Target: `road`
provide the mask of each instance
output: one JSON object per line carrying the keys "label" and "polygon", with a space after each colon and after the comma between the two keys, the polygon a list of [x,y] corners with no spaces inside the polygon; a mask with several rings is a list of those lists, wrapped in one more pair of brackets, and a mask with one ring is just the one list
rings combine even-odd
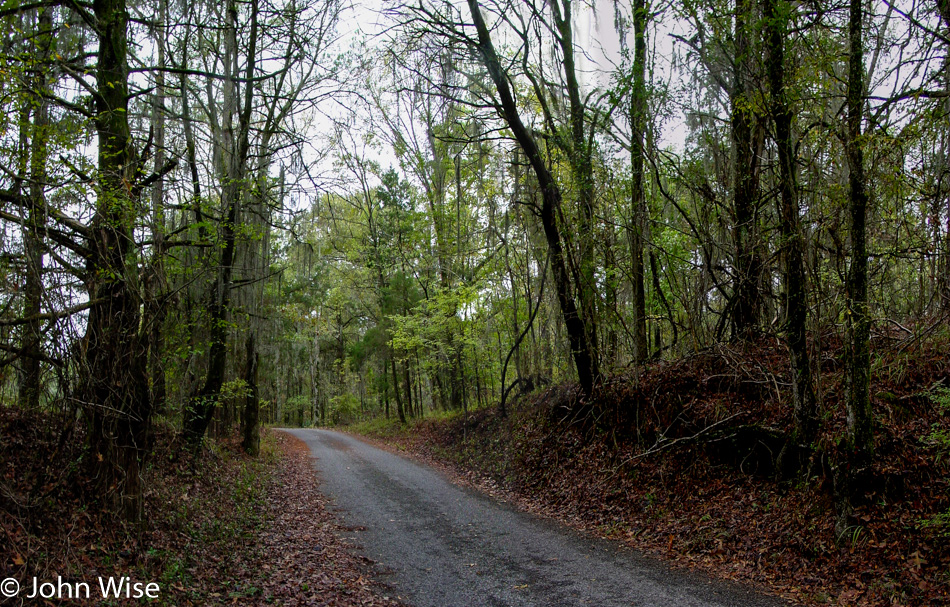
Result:
{"label": "road", "polygon": [[321,490],[334,501],[346,526],[357,529],[352,535],[366,556],[377,563],[376,578],[392,587],[392,591],[414,607],[525,606],[551,607],[576,605],[658,607],[777,607],[787,603],[689,572],[675,571],[656,560],[646,558],[619,543],[592,538],[555,523],[517,510],[480,493],[454,485],[442,473],[370,445],[348,435],[328,430],[286,430],[309,445],[321,482]]}

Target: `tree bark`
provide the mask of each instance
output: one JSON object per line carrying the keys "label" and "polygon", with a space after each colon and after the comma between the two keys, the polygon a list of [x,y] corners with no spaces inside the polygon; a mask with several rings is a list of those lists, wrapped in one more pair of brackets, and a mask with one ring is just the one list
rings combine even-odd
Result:
{"label": "tree bark", "polygon": [[147,347],[139,332],[141,318],[137,268],[133,246],[133,231],[137,218],[136,205],[130,194],[136,175],[128,117],[128,85],[127,42],[128,12],[124,0],[95,0],[93,7],[98,26],[99,41],[95,124],[98,137],[98,185],[96,209],[91,226],[88,268],[89,299],[94,303],[90,308],[86,333],[83,340],[85,367],[78,392],[81,405],[89,422],[90,463],[100,492],[108,503],[117,508],[128,521],[140,521],[143,508],[141,470],[148,448],[148,435],[151,416],[151,404],[146,371]]}
{"label": "tree bark", "polygon": [[[945,123],[943,139],[943,165],[939,179],[937,196],[941,197],[947,216],[943,230],[942,265],[938,295],[940,299],[940,308],[945,315],[950,315],[950,186],[947,182],[950,178],[950,142],[947,133],[947,127]],[[936,4],[944,24],[945,32],[950,32],[950,0],[937,0]],[[944,61],[944,85],[946,93],[950,93],[950,56],[945,56]],[[943,100],[945,116],[950,116],[950,97]],[[938,202],[937,209],[937,216],[940,216],[941,210]]]}
{"label": "tree bark", "polygon": [[847,93],[847,131],[846,148],[849,171],[849,184],[851,260],[847,278],[847,294],[849,341],[849,367],[850,387],[847,402],[847,418],[850,448],[857,463],[866,463],[873,451],[872,413],[869,393],[870,369],[870,353],[869,349],[870,321],[868,305],[868,259],[866,243],[866,225],[868,196],[866,188],[861,125],[864,107],[864,73],[862,28],[864,16],[862,0],[850,0],[849,38],[850,48]]}
{"label": "tree bark", "polygon": [[632,90],[630,112],[631,138],[631,223],[629,234],[631,253],[631,281],[633,301],[633,359],[635,363],[642,363],[648,359],[645,295],[644,249],[648,213],[645,194],[645,178],[644,167],[647,120],[646,111],[646,30],[648,17],[645,0],[633,0],[634,56],[632,74]]}
{"label": "tree bark", "polygon": [[409,360],[408,359],[403,362],[403,371],[405,387],[405,393],[406,403],[405,414],[412,418],[414,414],[413,403],[413,389],[410,372]]}
{"label": "tree bark", "polygon": [[761,307],[759,284],[761,265],[757,252],[756,203],[758,192],[757,157],[755,153],[753,138],[753,117],[751,93],[748,82],[751,57],[749,29],[752,16],[752,0],[736,0],[734,33],[735,47],[733,79],[731,95],[731,116],[734,153],[734,177],[733,184],[735,271],[733,300],[731,304],[731,317],[734,336],[744,340],[753,337],[759,328]]}
{"label": "tree bark", "polygon": [[397,408],[397,414],[400,424],[406,425],[406,414],[401,394],[400,393],[400,383],[398,378],[395,357],[394,353],[390,353],[390,364],[392,376],[394,397],[395,397]]}
{"label": "tree bark", "polygon": [[577,273],[575,277],[575,287],[582,324],[586,332],[586,342],[592,346],[589,355],[599,367],[599,353],[597,331],[597,288],[595,274],[596,270],[594,244],[596,195],[594,186],[592,141],[585,130],[586,106],[581,97],[580,85],[576,73],[571,0],[554,0],[549,3],[554,23],[558,33],[557,40],[562,53],[564,77],[568,96],[570,137],[569,155],[572,179],[580,209],[578,230],[575,236],[577,243]]}
{"label": "tree bark", "polygon": [[768,68],[772,117],[775,127],[775,141],[778,154],[780,190],[779,214],[781,219],[781,227],[786,305],[785,330],[794,377],[793,386],[793,401],[796,440],[808,445],[814,441],[817,429],[817,402],[812,384],[806,332],[807,312],[807,290],[804,266],[804,259],[792,132],[793,117],[786,90],[785,73],[785,49],[784,45],[791,8],[785,0],[764,0],[764,11],[769,51]]}
{"label": "tree bark", "polygon": [[21,365],[18,390],[20,405],[30,409],[36,409],[40,406],[42,341],[40,316],[43,290],[43,244],[47,221],[45,188],[47,180],[47,172],[49,129],[49,102],[46,96],[50,85],[50,75],[45,67],[51,56],[53,45],[51,8],[43,8],[39,11],[37,33],[35,41],[38,53],[37,62],[39,66],[32,78],[32,89],[36,95],[32,124],[20,126],[30,129],[29,169],[30,181],[29,191],[30,203],[27,220],[23,235],[24,253],[26,265],[23,317],[31,320],[24,324],[21,345],[23,355]]}
{"label": "tree bark", "polygon": [[244,412],[242,418],[242,433],[243,437],[242,448],[248,454],[256,457],[260,450],[260,408],[258,390],[258,377],[259,355],[256,350],[255,341],[255,333],[251,331],[246,341],[246,356],[245,379],[247,391]]}
{"label": "tree bark", "polygon": [[[168,307],[163,299],[165,286],[164,249],[165,218],[164,209],[165,186],[164,177],[159,177],[153,186],[151,194],[152,215],[151,220],[151,229],[153,244],[153,254],[146,276],[145,284],[147,297],[146,308],[146,323],[149,328],[149,371],[154,411],[164,412],[166,397],[166,381],[163,358],[165,343],[164,323]],[[154,173],[160,174],[165,163],[165,75],[159,70],[156,74],[156,85],[152,108],[152,128],[154,140]],[[156,33],[156,42],[159,67],[165,67],[165,41],[163,33]],[[167,0],[160,0],[158,8],[161,22],[167,23]]]}

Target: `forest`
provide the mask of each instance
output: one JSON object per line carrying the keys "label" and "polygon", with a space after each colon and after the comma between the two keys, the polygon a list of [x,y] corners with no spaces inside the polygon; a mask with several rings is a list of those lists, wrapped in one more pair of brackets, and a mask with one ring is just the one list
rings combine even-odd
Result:
{"label": "forest", "polygon": [[37,0],[0,3],[4,39],[0,51],[0,484],[0,520],[10,543],[3,572],[23,566],[24,548],[55,498],[141,530],[160,491],[149,469],[172,462],[195,475],[216,442],[232,442],[251,458],[261,458],[261,427],[348,426],[427,449],[442,441],[461,450],[462,465],[496,469],[509,456],[503,477],[525,487],[550,464],[547,449],[568,459],[602,448],[603,467],[649,476],[700,454],[711,469],[823,497],[819,513],[833,555],[901,538],[916,547],[917,568],[878,593],[897,604],[937,604],[948,597],[950,503],[950,4],[947,0],[418,0],[362,5],[339,0]]}

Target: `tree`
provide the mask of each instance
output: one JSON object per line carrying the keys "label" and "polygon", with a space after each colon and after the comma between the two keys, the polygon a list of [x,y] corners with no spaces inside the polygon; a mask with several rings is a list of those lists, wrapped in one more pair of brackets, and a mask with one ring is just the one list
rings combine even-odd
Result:
{"label": "tree", "polygon": [[227,358],[228,316],[240,209],[247,186],[248,161],[250,150],[250,134],[257,55],[259,1],[252,0],[248,17],[250,29],[242,98],[240,86],[241,78],[237,70],[239,49],[237,40],[238,18],[238,5],[232,0],[227,4],[226,15],[224,64],[227,70],[224,91],[223,124],[216,138],[220,141],[223,149],[221,198],[225,216],[220,224],[222,247],[216,277],[209,299],[208,308],[210,347],[207,373],[202,387],[193,394],[184,420],[184,431],[187,441],[193,445],[198,444],[204,435],[211,420],[225,377]]}
{"label": "tree", "polygon": [[753,44],[751,39],[754,4],[753,0],[735,0],[733,78],[730,94],[732,135],[734,158],[733,194],[735,265],[734,291],[730,303],[733,334],[744,339],[753,336],[759,329],[761,308],[759,284],[761,279],[762,265],[758,248],[757,209],[759,181],[754,103],[752,99]]}
{"label": "tree", "polygon": [[23,316],[29,320],[24,324],[21,346],[23,357],[19,381],[19,397],[22,405],[35,410],[39,407],[42,387],[41,383],[42,337],[40,316],[43,290],[43,242],[46,223],[46,200],[48,149],[50,122],[50,103],[47,97],[52,84],[50,75],[46,67],[50,61],[54,46],[52,31],[52,8],[43,7],[38,13],[36,33],[34,40],[36,58],[30,85],[33,99],[23,108],[33,107],[33,117],[31,122],[25,116],[21,117],[20,128],[28,130],[29,150],[24,149],[23,154],[29,157],[28,179],[30,204],[23,236],[26,271],[24,288],[25,294]]}
{"label": "tree", "polygon": [[815,439],[817,428],[817,401],[812,383],[807,340],[807,294],[802,236],[800,224],[800,207],[797,188],[795,148],[792,134],[793,114],[790,106],[786,76],[785,41],[792,9],[789,3],[777,0],[764,0],[763,13],[768,50],[768,70],[771,119],[774,125],[774,134],[779,166],[779,211],[782,243],[785,296],[785,330],[794,377],[792,393],[797,440],[808,445]]}
{"label": "tree", "polygon": [[863,49],[864,8],[861,0],[851,0],[849,6],[848,36],[849,42],[848,74],[846,100],[847,112],[847,130],[845,142],[849,172],[848,182],[851,249],[847,280],[847,311],[849,346],[849,386],[847,409],[849,448],[853,454],[855,464],[862,465],[868,461],[873,451],[873,421],[869,391],[870,375],[870,318],[868,300],[868,271],[867,228],[868,198],[864,162],[862,124],[865,108],[865,91]]}
{"label": "tree", "polygon": [[[938,184],[937,192],[937,199],[943,198],[942,202],[946,209],[947,216],[943,238],[943,266],[941,274],[942,287],[939,294],[941,306],[944,313],[950,313],[950,194],[950,152],[950,141],[947,140],[945,128],[942,143],[942,158],[937,161],[942,162],[943,168],[938,173],[936,180]],[[944,26],[944,31],[950,31],[950,0],[936,0],[937,7]],[[943,60],[944,93],[950,94],[950,55]],[[945,120],[950,117],[950,95],[942,101]],[[943,40],[946,47],[950,47],[950,42],[945,36]],[[938,205],[938,218],[940,213]]]}
{"label": "tree", "polygon": [[140,331],[141,307],[133,231],[138,219],[136,200],[144,185],[141,158],[134,151],[129,122],[128,41],[128,11],[124,0],[101,0],[94,3],[92,16],[80,8],[83,17],[94,24],[98,37],[95,101],[96,107],[95,127],[98,138],[98,169],[96,187],[96,209],[87,232],[89,257],[87,262],[90,306],[86,332],[82,345],[84,353],[83,378],[78,389],[78,398],[89,421],[90,462],[100,490],[129,520],[139,521],[143,508],[142,465],[148,451],[148,439],[152,410],[147,373],[147,342]]}
{"label": "tree", "polygon": [[[151,205],[150,230],[152,238],[152,255],[144,279],[147,308],[144,312],[148,329],[149,369],[152,405],[157,414],[166,411],[167,391],[164,359],[166,340],[166,329],[164,325],[169,309],[165,265],[166,195],[165,176],[162,172],[166,162],[166,86],[164,69],[166,65],[166,35],[153,30],[152,35],[156,46],[157,72],[155,76],[155,86],[151,109],[151,131],[155,150],[153,160],[154,172],[158,177],[151,189]],[[167,0],[159,0],[158,13],[162,23],[168,23]]]}
{"label": "tree", "polygon": [[[581,315],[571,291],[572,284],[567,268],[567,262],[557,215],[562,199],[561,189],[545,164],[535,138],[525,126],[518,111],[506,73],[502,67],[486,24],[476,0],[468,0],[468,5],[478,37],[476,49],[496,89],[499,99],[499,111],[528,160],[537,178],[542,195],[541,220],[551,257],[551,267],[558,299],[571,346],[571,350],[581,387],[585,394],[591,395],[600,376],[596,352],[596,342],[591,337],[597,333],[593,330],[593,318]],[[573,121],[572,125],[575,129],[578,125]],[[567,20],[559,19],[562,24]]]}
{"label": "tree", "polygon": [[[207,123],[211,144],[209,151],[219,203],[217,244],[218,255],[212,256],[214,279],[207,285],[205,327],[209,344],[205,377],[193,388],[185,412],[184,433],[190,445],[197,446],[208,429],[228,373],[230,327],[235,286],[235,269],[246,243],[269,233],[274,200],[268,193],[279,154],[288,149],[298,156],[291,161],[303,164],[299,151],[307,142],[293,126],[295,118],[327,93],[317,90],[321,83],[332,78],[335,67],[320,68],[320,63],[311,59],[324,52],[342,10],[337,2],[330,0],[312,8],[290,1],[285,4],[272,5],[253,0],[246,8],[233,1],[224,6],[221,54],[205,60],[223,69],[224,74],[215,74],[212,69],[197,74],[205,80]],[[197,218],[202,219],[198,171],[193,149],[195,138],[187,118],[185,123]],[[255,262],[239,285],[243,289],[264,280],[265,265]],[[265,246],[257,255],[250,253],[248,259],[269,255]],[[198,229],[202,239],[210,237],[205,225]],[[190,92],[183,85],[183,110]],[[263,22],[271,14],[280,15],[279,20]],[[203,38],[199,38],[197,51],[203,51]],[[255,299],[252,307],[259,305],[261,298]],[[259,310],[249,309],[244,312],[254,314]]]}
{"label": "tree", "polygon": [[647,358],[646,299],[645,295],[644,246],[649,216],[645,188],[645,150],[647,123],[646,55],[647,45],[646,33],[649,17],[645,0],[633,0],[634,57],[632,67],[632,89],[630,109],[631,143],[630,147],[631,169],[631,224],[629,230],[631,253],[631,277],[633,305],[633,360],[642,364]]}
{"label": "tree", "polygon": [[251,330],[246,341],[246,362],[244,379],[246,384],[245,406],[243,415],[242,432],[242,449],[251,456],[258,456],[260,449],[260,432],[259,423],[260,401],[258,391],[258,378],[259,356],[255,346],[255,333]]}
{"label": "tree", "polygon": [[[575,275],[575,285],[580,315],[590,349],[588,355],[591,360],[592,374],[596,382],[599,375],[599,347],[597,333],[597,290],[595,274],[594,243],[595,209],[596,205],[594,171],[594,129],[588,126],[588,110],[586,102],[582,100],[576,64],[573,22],[572,0],[552,0],[549,4],[553,24],[556,30],[555,41],[561,56],[561,69],[568,99],[568,121],[569,137],[558,137],[559,130],[549,127],[554,134],[554,139],[566,153],[571,170],[571,179],[579,209],[579,229],[575,234],[565,233],[578,242]],[[554,117],[543,101],[545,96],[538,94],[546,120],[550,126]],[[531,78],[535,92],[543,90],[538,79]],[[581,380],[582,387],[589,394],[585,381]]]}
{"label": "tree", "polygon": [[[463,115],[460,102],[441,92],[454,88],[459,75],[455,73],[451,57],[441,52],[436,67],[423,76],[421,68],[408,66],[413,56],[395,58],[385,63],[386,72],[391,73],[394,86],[392,108],[385,100],[381,90],[373,90],[373,113],[378,114],[385,127],[383,134],[400,159],[400,164],[420,184],[425,196],[434,238],[435,263],[441,292],[447,294],[453,291],[463,277],[461,212],[463,208],[460,159],[470,138],[465,131],[476,123],[470,116],[466,127],[460,126]],[[440,372],[434,378],[441,394],[445,391],[444,384],[449,384],[449,406],[453,409],[465,408],[463,358],[459,349],[460,341],[455,333],[456,323],[445,322],[444,345],[448,375],[447,382]],[[402,85],[403,77],[392,70],[407,70],[415,72],[411,86]],[[457,185],[453,205],[450,183],[453,177]],[[448,309],[447,317],[456,317],[458,310]],[[456,224],[455,238],[450,230],[452,222]],[[431,65],[432,59],[425,56],[424,61]]]}

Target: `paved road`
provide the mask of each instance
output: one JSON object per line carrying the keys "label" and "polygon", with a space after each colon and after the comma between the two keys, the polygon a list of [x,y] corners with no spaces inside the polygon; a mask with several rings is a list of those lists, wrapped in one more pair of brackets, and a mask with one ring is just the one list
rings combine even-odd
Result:
{"label": "paved road", "polygon": [[307,443],[322,481],[321,490],[335,501],[346,525],[360,529],[353,534],[367,556],[378,563],[378,579],[392,586],[394,592],[416,607],[521,606],[555,607],[573,605],[659,607],[768,607],[784,605],[781,601],[681,571],[673,572],[659,562],[642,557],[618,543],[594,539],[513,508],[474,491],[453,485],[439,472],[371,446],[348,435],[324,430],[287,430]]}

